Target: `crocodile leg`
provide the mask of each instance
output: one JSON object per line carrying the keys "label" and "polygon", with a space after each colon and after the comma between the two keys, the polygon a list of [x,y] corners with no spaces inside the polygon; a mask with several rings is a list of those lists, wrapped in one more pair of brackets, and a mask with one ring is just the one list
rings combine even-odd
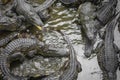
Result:
{"label": "crocodile leg", "polygon": [[43,48],[43,54],[41,51],[39,54],[46,57],[65,57],[69,56],[69,50],[66,48],[56,48],[52,47],[48,46],[50,47],[45,46],[44,50]]}
{"label": "crocodile leg", "polygon": [[118,47],[114,42],[113,45],[113,46],[117,54],[119,54],[120,51]]}
{"label": "crocodile leg", "polygon": [[12,17],[2,16],[0,19],[0,30],[14,31],[20,26],[21,26],[21,21],[22,20],[18,19],[18,17],[14,17],[10,18]]}
{"label": "crocodile leg", "polygon": [[8,57],[8,61],[13,62],[11,61],[20,60],[18,61],[23,62],[25,59],[24,55],[20,52],[17,52],[13,54]]}

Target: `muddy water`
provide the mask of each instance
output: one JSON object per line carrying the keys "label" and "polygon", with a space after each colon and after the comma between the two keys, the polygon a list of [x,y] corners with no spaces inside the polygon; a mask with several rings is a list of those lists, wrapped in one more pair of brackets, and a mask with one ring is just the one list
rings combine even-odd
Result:
{"label": "muddy water", "polygon": [[72,21],[74,21],[76,15],[76,11],[73,9],[68,9],[63,6],[59,3],[57,3],[56,7],[51,9],[53,9],[52,16],[54,18],[49,21],[48,22],[45,26],[46,27],[55,27],[64,29],[65,33],[66,32],[73,43],[75,49],[77,53],[77,57],[80,62],[82,65],[82,71],[83,72],[79,73],[78,80],[102,80],[102,75],[97,62],[96,55],[95,57],[91,57],[90,59],[85,58],[84,53],[83,55],[84,51],[84,45],[82,43],[80,31],[76,25],[77,24],[73,24]]}
{"label": "muddy water", "polygon": [[[71,8],[69,9],[61,5],[61,3],[56,3],[52,8],[50,13],[51,17],[45,24],[44,27],[53,27],[58,28],[64,30],[64,32],[68,35],[70,39],[73,44],[74,47],[77,54],[78,62],[79,60],[82,66],[82,72],[79,73],[78,80],[102,80],[102,73],[99,67],[97,62],[97,58],[96,55],[93,54],[91,58],[85,58],[84,54],[84,45],[82,41],[81,34],[81,33],[77,26],[74,22],[76,15],[76,10],[75,10]],[[13,69],[13,72],[17,72],[14,74],[25,75],[26,77],[26,74],[31,73],[31,75],[39,76],[40,75],[45,74],[49,74],[59,70],[59,69],[63,64],[66,59],[67,58],[60,59],[62,58],[55,58],[47,59],[49,58],[44,59],[43,57],[37,57],[25,63],[21,66],[18,68]],[[60,34],[52,33],[48,33],[50,34],[45,34],[47,35],[43,38],[46,39],[46,43],[51,44],[55,43],[53,44],[55,45],[60,44],[57,46],[61,47],[63,45],[59,43],[62,43]],[[115,41],[118,45],[120,48],[120,43],[118,43],[120,39],[120,35],[116,27],[115,36]],[[120,75],[119,77],[120,72],[118,70],[118,80],[120,79]],[[32,1],[37,1],[35,0],[34,0]],[[120,5],[120,0],[119,3]],[[49,64],[50,63],[52,64]],[[35,73],[37,74],[34,74]],[[41,73],[43,74],[40,74]]]}

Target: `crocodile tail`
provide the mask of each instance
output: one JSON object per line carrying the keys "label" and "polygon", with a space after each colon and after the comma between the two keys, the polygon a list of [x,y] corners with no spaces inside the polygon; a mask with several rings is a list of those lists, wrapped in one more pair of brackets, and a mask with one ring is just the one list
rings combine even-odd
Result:
{"label": "crocodile tail", "polygon": [[3,80],[8,80],[10,78],[9,69],[7,67],[6,60],[6,56],[5,55],[1,55],[0,58],[0,67],[2,74]]}
{"label": "crocodile tail", "polygon": [[28,80],[28,77],[19,76],[15,75],[12,73],[10,71],[9,67],[7,65],[8,61],[7,60],[7,56],[3,56],[5,55],[1,56],[0,57],[0,67],[2,74],[3,80]]}

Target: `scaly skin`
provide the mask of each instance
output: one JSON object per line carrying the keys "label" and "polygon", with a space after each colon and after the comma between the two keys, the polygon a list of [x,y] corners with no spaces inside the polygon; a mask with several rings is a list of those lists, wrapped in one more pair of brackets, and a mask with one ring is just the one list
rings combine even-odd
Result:
{"label": "scaly skin", "polygon": [[79,72],[82,70],[80,64],[77,60],[76,55],[76,53],[71,43],[70,42],[69,38],[66,36],[64,32],[60,31],[61,34],[63,35],[64,39],[67,43],[69,47],[70,51],[70,58],[68,70],[67,68],[59,78],[59,80],[73,80],[77,78]]}
{"label": "scaly skin", "polygon": [[9,68],[7,66],[7,56],[3,55],[1,55],[0,58],[0,65],[1,63],[0,67],[2,72],[3,80],[29,80],[25,77],[20,76],[22,77],[20,77],[15,75],[11,73],[10,72]]}
{"label": "scaly skin", "polygon": [[103,40],[102,42],[101,42],[98,44],[99,46],[98,45],[96,49],[97,53],[97,59],[99,66],[103,73],[103,80],[106,80],[107,75],[106,71],[104,67],[104,62],[105,58],[104,53],[105,55],[105,48]]}
{"label": "scaly skin", "polygon": [[107,24],[106,32],[105,41],[105,63],[104,61],[105,65],[105,68],[108,74],[108,80],[116,80],[116,71],[118,67],[118,61],[117,54],[114,48],[114,41],[113,43],[114,39],[114,30],[117,23],[117,22],[119,15],[117,15],[111,22]]}
{"label": "scaly skin", "polygon": [[56,0],[46,0],[44,3],[35,8],[34,8],[36,12],[40,12],[50,7]]}
{"label": "scaly skin", "polygon": [[31,24],[37,26],[43,26],[44,25],[42,21],[32,6],[32,5],[29,4],[24,1],[26,0],[15,0],[14,3],[15,1],[15,6],[14,7],[16,12],[20,15],[24,16],[26,21]]}
{"label": "scaly skin", "polygon": [[[34,50],[34,48],[38,49],[36,48],[40,46],[42,45],[42,46],[45,45],[41,42],[35,39],[25,38],[21,38],[14,40],[11,42],[6,46],[4,51],[5,51],[4,55],[6,52],[8,56],[9,55],[13,52],[21,51],[22,49],[22,51],[27,50],[32,50],[32,47]],[[40,49],[40,48],[39,47],[39,49]],[[38,46],[38,45],[39,45],[39,46]]]}
{"label": "scaly skin", "polygon": [[78,9],[79,17],[78,15],[79,24],[81,25],[81,29],[82,37],[85,42],[85,48],[84,52],[85,50],[84,54],[86,57],[90,57],[92,53],[94,44],[95,42],[97,32],[96,34],[96,28],[95,27],[96,23],[94,19],[96,16],[95,14],[96,6],[89,2],[87,2],[85,3],[80,5]]}
{"label": "scaly skin", "polygon": [[38,49],[39,48],[40,49],[42,45],[43,47],[43,43],[39,42],[38,40],[25,38],[19,38],[21,39],[17,39],[9,43],[1,53],[0,60],[0,67],[3,75],[3,79],[6,80],[28,80],[26,78],[21,76],[22,77],[16,76],[10,72],[9,67],[7,65],[8,61],[7,60],[9,56],[10,55],[16,51],[18,52],[22,50],[25,51],[31,49],[29,50],[34,49]]}
{"label": "scaly skin", "polygon": [[[70,42],[69,38],[66,36],[64,32],[58,30],[58,32],[60,32],[64,38],[64,39],[67,43],[69,47],[69,51],[70,49],[69,53],[70,59],[68,63],[67,69],[65,71],[64,70],[62,75],[60,75],[59,80],[76,80],[76,79],[78,75],[78,73],[82,71],[81,64],[77,61],[76,54],[76,53],[71,43]],[[53,78],[55,76],[51,75],[49,75],[44,78],[40,79],[41,80],[57,80]],[[38,80],[39,80],[39,79],[38,79]]]}
{"label": "scaly skin", "polygon": [[111,20],[111,16],[112,17],[115,15],[116,9],[115,9],[117,4],[117,0],[109,0],[109,2],[101,7],[97,12],[97,20],[100,21],[101,24],[104,25],[107,23],[109,23],[107,22]]}
{"label": "scaly skin", "polygon": [[[16,54],[14,55],[11,54],[18,52],[16,53],[21,52],[26,52],[24,53],[28,52],[28,56],[30,53],[31,55],[37,53],[35,52],[40,52],[41,55],[46,56],[58,56],[56,57],[62,56],[60,57],[66,56],[68,55],[67,51],[66,51],[63,49],[59,50],[58,48],[57,50],[54,48],[50,48],[45,46],[44,43],[43,43],[36,39],[24,38],[18,38],[20,39],[16,39],[9,43],[1,53],[0,60],[0,67],[3,74],[3,77],[7,79],[5,79],[4,80],[8,79],[11,80],[24,80],[27,78],[20,76],[16,76],[10,72],[9,67],[8,68],[7,63],[8,65],[11,59],[12,58],[16,59],[17,57],[17,60],[19,56],[22,57],[22,55],[18,54],[17,56]],[[41,54],[41,50],[43,50],[43,52],[47,53],[47,55],[45,54]],[[48,53],[57,53],[55,54],[51,54],[51,55]],[[22,60],[24,59],[22,58],[21,58]],[[47,48],[49,49],[44,49]]]}
{"label": "scaly skin", "polygon": [[14,32],[4,38],[0,40],[0,46],[4,46],[5,45],[14,38],[18,35],[18,32]]}
{"label": "scaly skin", "polygon": [[118,60],[116,47],[114,43],[114,30],[117,23],[117,22],[119,15],[118,15],[114,17],[113,20],[108,23],[106,29],[105,42],[103,43],[102,44],[100,48],[100,51],[97,56],[99,65],[100,65],[100,67],[103,72],[103,76],[104,80],[116,80],[117,76],[116,75],[116,71],[118,67]]}

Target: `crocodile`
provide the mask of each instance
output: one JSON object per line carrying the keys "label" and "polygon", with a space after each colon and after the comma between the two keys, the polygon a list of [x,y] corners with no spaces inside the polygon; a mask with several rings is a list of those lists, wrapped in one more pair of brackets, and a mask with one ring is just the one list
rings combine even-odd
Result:
{"label": "crocodile", "polygon": [[[109,0],[110,1],[100,7],[97,11],[96,13],[96,18],[100,23],[99,25],[103,25],[103,26],[106,25],[111,20],[111,17],[113,17],[115,15],[116,9],[115,9],[118,1],[117,0]],[[100,26],[98,26],[99,28]],[[96,26],[97,27],[97,26]]]}
{"label": "crocodile", "polygon": [[117,76],[116,73],[117,67],[118,69],[118,64],[119,64],[117,55],[118,51],[117,47],[114,43],[114,30],[116,26],[119,15],[119,12],[114,18],[113,16],[113,20],[112,20],[107,24],[106,29],[105,42],[102,41],[102,42],[99,47],[99,51],[98,49],[99,52],[97,56],[98,62],[100,67],[103,72],[103,76],[104,80],[116,80]]}
{"label": "crocodile", "polygon": [[38,6],[33,9],[37,12],[37,13],[42,11],[50,7],[56,0],[46,0],[45,2]]}
{"label": "crocodile", "polygon": [[14,0],[14,5],[13,10],[16,11],[16,12],[19,16],[23,16],[23,20],[24,20],[33,25],[37,27],[43,26],[44,24],[40,18],[39,16],[34,9],[32,5],[28,4],[25,0]]}
{"label": "crocodile", "polygon": [[[31,57],[35,54],[39,54],[44,56],[46,57],[53,56],[62,57],[67,55],[69,54],[65,54],[69,52],[67,51],[66,51],[63,49],[61,49],[61,50],[50,47],[47,46],[49,45],[43,44],[45,43],[39,41],[38,39],[34,38],[18,38],[20,39],[16,39],[11,42],[1,51],[0,62],[1,65],[0,66],[2,72],[5,77],[10,79],[11,80],[24,80],[25,77],[19,76],[21,77],[17,76],[13,75],[15,74],[10,73],[9,67],[5,66],[8,64],[6,63],[11,63],[7,61],[12,61],[10,60],[14,61],[14,59],[19,59],[23,61],[24,57],[24,56],[20,54],[20,52],[23,53],[25,53],[26,57],[28,53],[29,58],[30,57]],[[44,52],[48,54],[42,54],[42,52]],[[16,54],[12,54],[15,53],[19,53],[18,55]],[[51,55],[49,53],[54,53],[56,54],[51,54]],[[20,59],[19,57],[20,55]]]}
{"label": "crocodile", "polygon": [[[32,1],[26,1],[27,3],[32,5],[34,9],[39,16],[43,22],[44,22],[50,18],[50,14],[49,16],[48,12],[50,10],[46,10],[50,8],[49,7],[57,0],[46,0],[41,4],[35,3],[31,0]],[[47,13],[46,14],[46,12],[47,12]]]}
{"label": "crocodile", "polygon": [[99,9],[96,11],[96,9],[97,9],[95,5],[94,5],[89,2],[87,2],[79,6],[81,7],[78,8],[79,18],[78,16],[79,20],[79,24],[82,25],[81,30],[83,39],[85,40],[85,48],[84,52],[85,51],[84,53],[86,57],[90,57],[92,52],[94,51],[93,48],[96,38],[97,32],[101,38],[103,36],[105,35],[102,35],[100,29],[104,27],[109,21],[110,19],[111,21],[111,17],[113,17],[115,13],[116,9],[115,9],[117,4],[117,0],[111,0]]}
{"label": "crocodile", "polygon": [[20,26],[22,30],[21,24],[22,26],[22,22],[20,18],[21,17],[11,17],[13,18],[9,17],[3,15],[0,19],[0,31],[3,30],[10,31],[14,31],[20,29]]}
{"label": "crocodile", "polygon": [[67,37],[63,31],[58,31],[62,34],[60,35],[63,35],[64,39],[67,43],[68,45],[69,50],[70,49],[69,53],[70,52],[69,56],[70,54],[70,60],[68,66],[69,66],[64,72],[63,70],[63,74],[61,76],[60,74],[59,80],[73,80],[77,78],[79,72],[82,71],[81,64],[77,61],[76,54],[76,53],[71,43],[70,42],[69,38]]}
{"label": "crocodile", "polygon": [[[0,31],[3,30],[10,31],[14,31],[18,29],[20,29],[21,25],[22,27],[22,22],[21,17],[16,15],[16,13],[15,13],[10,9],[14,6],[10,4],[7,5],[0,5]],[[9,0],[4,0],[7,1]]]}
{"label": "crocodile", "polygon": [[[13,5],[17,3],[15,1],[11,3],[14,3],[10,6],[9,7],[7,10],[6,7],[4,11],[3,11],[5,15],[5,17],[2,17],[2,19],[0,25],[1,23],[0,27],[1,25],[1,30],[5,30],[14,31],[15,30],[20,26],[20,29],[22,29],[22,30],[26,28],[26,26],[25,28],[23,24],[22,26],[20,23],[22,18],[22,21],[23,20],[26,20],[24,19],[28,20],[29,23],[31,20],[33,21],[33,22],[30,22],[33,23],[34,21],[35,25],[37,26],[41,26],[40,25],[38,25],[38,23],[41,24],[42,27],[43,23],[41,22],[43,21],[45,21],[51,16],[49,14],[42,10],[45,10],[51,6],[56,0],[46,0],[43,4],[35,6],[34,5],[36,3],[33,3],[33,5],[29,3],[27,2],[30,2],[25,0],[24,3],[27,3],[24,5],[28,4],[26,5],[32,7],[32,8],[27,7],[26,9],[30,9],[33,11],[30,11],[35,14],[34,18],[33,15],[32,17],[30,21],[29,19],[25,19],[27,18],[23,16],[27,14],[23,14],[22,11],[20,14],[19,13],[19,7],[18,10],[16,11],[16,6],[18,5]],[[8,12],[12,12],[15,14],[14,12],[16,12],[18,11],[18,15],[19,14],[17,17],[20,17],[19,22],[17,21],[18,19],[17,20],[13,18],[10,18],[12,14]],[[12,28],[7,28],[8,26],[12,26]],[[20,24],[18,26],[16,23]],[[1,5],[2,7],[5,5]],[[38,18],[39,15],[40,19]],[[25,8],[24,6],[23,10]],[[31,16],[32,14],[30,12]],[[36,14],[35,13],[37,13],[37,17]],[[41,21],[40,20],[41,18],[42,21]],[[24,13],[24,10],[23,11]],[[35,17],[36,16],[36,19]]]}
{"label": "crocodile", "polygon": [[4,38],[0,40],[0,47],[1,47],[5,45],[14,38],[20,33],[18,32],[13,32]]}
{"label": "crocodile", "polygon": [[53,3],[57,0],[46,0],[41,4],[40,4],[33,2],[33,0],[29,1],[25,1],[29,4],[32,5],[34,9],[44,23],[49,17],[50,19],[50,15],[47,13],[45,13],[49,11],[46,9],[50,9],[48,8],[53,4],[55,4]]}
{"label": "crocodile", "polygon": [[85,43],[85,49],[84,52],[85,50],[84,54],[86,57],[90,57],[93,50],[93,46],[95,42],[96,34],[96,27],[95,29],[96,21],[93,19],[97,16],[95,14],[96,6],[94,5],[90,2],[86,2],[86,3],[80,5],[78,9],[78,15],[79,13],[78,18],[79,22],[78,20],[79,23],[77,24],[81,26],[80,28],[82,35],[82,37]]}
{"label": "crocodile", "polygon": [[42,78],[42,79],[38,77],[36,80],[76,80],[79,72],[83,71],[82,70],[80,62],[78,62],[76,57],[76,53],[72,45],[73,44],[71,44],[69,39],[63,31],[59,30],[57,30],[60,34],[61,32],[61,34],[66,42],[67,42],[69,48],[67,49],[71,50],[69,52],[69,57],[70,59],[67,63],[66,65],[66,61],[64,67],[65,67],[65,71],[63,71],[63,72],[59,77],[59,79],[55,79],[53,75],[53,74],[47,76]]}
{"label": "crocodile", "polygon": [[31,51],[32,48],[35,49],[38,47],[41,48],[43,46],[42,42],[40,42],[37,40],[26,38],[21,38],[14,40],[8,44],[5,48],[1,53],[0,60],[0,65],[1,63],[0,67],[3,75],[3,79],[6,80],[26,80],[26,77],[22,77],[21,75],[21,77],[13,75],[15,74],[10,73],[10,71],[7,65],[8,61],[7,60],[9,56],[10,55],[16,51],[19,51],[17,52],[22,51],[29,50],[30,49]]}

